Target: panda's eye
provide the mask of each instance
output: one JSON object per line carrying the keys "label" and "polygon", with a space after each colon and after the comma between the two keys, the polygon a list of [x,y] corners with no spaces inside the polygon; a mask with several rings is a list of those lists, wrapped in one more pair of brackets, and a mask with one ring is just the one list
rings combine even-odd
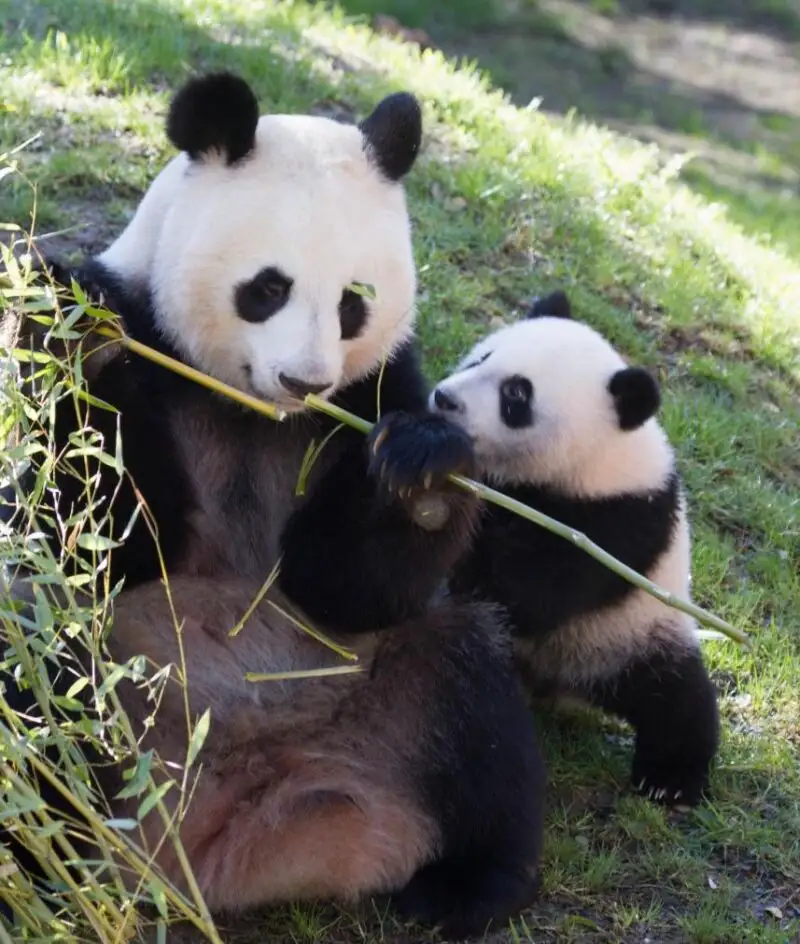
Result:
{"label": "panda's eye", "polygon": [[287,303],[294,282],[275,267],[267,267],[259,272],[254,278],[237,286],[235,290],[235,303],[238,316],[249,323],[261,323],[276,313]]}
{"label": "panda's eye", "polygon": [[517,402],[526,402],[531,399],[532,391],[532,386],[529,380],[523,377],[513,377],[508,379],[502,384],[501,391],[504,398],[510,401]]}
{"label": "panda's eye", "polygon": [[351,340],[359,335],[366,321],[368,312],[364,297],[349,289],[344,289],[338,307],[342,340]]}
{"label": "panda's eye", "polygon": [[466,364],[462,368],[462,370],[466,370],[471,369],[480,365],[484,363],[490,356],[492,352],[490,351],[485,353],[477,359]]}

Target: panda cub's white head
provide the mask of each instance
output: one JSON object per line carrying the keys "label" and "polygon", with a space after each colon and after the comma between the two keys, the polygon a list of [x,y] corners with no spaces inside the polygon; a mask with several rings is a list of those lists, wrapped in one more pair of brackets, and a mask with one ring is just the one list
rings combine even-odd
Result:
{"label": "panda cub's white head", "polygon": [[530,484],[558,489],[568,496],[597,497],[653,489],[665,483],[674,466],[673,452],[655,416],[661,400],[657,383],[643,368],[629,367],[611,345],[588,325],[572,320],[569,300],[562,291],[536,300],[525,320],[498,330],[477,344],[451,375],[437,385],[430,397],[430,407],[461,426],[473,439],[482,476],[497,484]]}
{"label": "panda cub's white head", "polygon": [[[415,162],[421,139],[421,114],[417,101],[405,92],[386,97],[360,125],[347,125],[327,118],[302,115],[260,115],[256,97],[243,79],[224,73],[191,80],[174,96],[167,123],[168,138],[182,151],[156,178],[124,233],[100,258],[111,270],[152,293],[157,327],[185,359],[221,380],[292,409],[301,409],[301,398],[310,391],[326,397],[374,369],[410,336],[414,321],[415,271],[407,210],[401,179]],[[375,299],[349,288],[354,282],[373,287]]]}

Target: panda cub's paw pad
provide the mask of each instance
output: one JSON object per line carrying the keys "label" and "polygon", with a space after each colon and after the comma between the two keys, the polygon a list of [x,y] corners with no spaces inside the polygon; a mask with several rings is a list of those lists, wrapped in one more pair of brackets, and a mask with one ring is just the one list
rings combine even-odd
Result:
{"label": "panda cub's paw pad", "polygon": [[369,472],[389,491],[407,497],[413,492],[442,488],[451,472],[471,476],[475,467],[475,459],[471,439],[458,427],[441,417],[433,415],[417,416],[402,412],[393,412],[383,417],[373,428],[368,438]]}

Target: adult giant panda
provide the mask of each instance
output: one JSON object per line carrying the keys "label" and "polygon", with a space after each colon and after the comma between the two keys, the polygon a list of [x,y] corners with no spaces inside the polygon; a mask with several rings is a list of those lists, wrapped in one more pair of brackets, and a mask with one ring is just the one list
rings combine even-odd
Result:
{"label": "adult giant panda", "polygon": [[[191,713],[212,707],[211,735],[203,750],[204,772],[180,832],[202,890],[211,909],[244,907],[277,900],[390,893],[403,914],[468,935],[515,912],[535,893],[541,840],[544,774],[522,692],[516,687],[501,620],[493,607],[430,603],[432,591],[468,545],[479,513],[474,497],[446,487],[445,473],[472,468],[472,447],[463,432],[425,410],[427,393],[413,347],[415,275],[402,179],[414,163],[420,143],[421,114],[410,94],[390,95],[357,127],[307,115],[260,115],[253,91],[237,76],[217,74],[190,80],[174,97],[166,124],[169,137],[181,152],[156,178],[124,232],[108,249],[73,272],[50,266],[56,282],[69,288],[71,278],[121,316],[129,336],[287,410],[289,420],[278,424],[103,340],[83,352],[90,401],[86,419],[112,449],[119,419],[128,478],[97,462],[98,510],[112,503],[114,538],[131,531],[109,560],[111,582],[125,578],[107,643],[112,660],[142,652],[157,667],[177,660],[172,607],[184,619]],[[282,671],[325,666],[332,653],[281,616],[288,604],[361,654],[365,673],[256,686],[243,682],[243,671]],[[378,423],[368,439],[345,428],[335,432],[299,490],[296,485],[310,444],[327,436],[334,423],[304,409],[303,397],[311,391]],[[152,741],[166,762],[186,758],[183,700],[166,698]],[[56,472],[53,520],[65,521],[85,498],[82,484],[64,469]],[[239,635],[227,635],[280,559],[280,590],[256,609]],[[56,409],[56,448],[60,451],[81,422],[69,397]],[[31,709],[30,697],[6,675],[6,696],[18,710]],[[183,887],[182,871],[165,846],[157,859],[169,878]],[[154,522],[172,589],[170,604],[161,583],[159,558],[149,522]],[[124,703],[135,721],[145,712],[140,690],[127,688]],[[147,849],[158,840],[159,821],[151,815],[140,825]],[[21,343],[42,343],[33,325],[21,325]],[[119,788],[116,768],[100,786],[108,798]],[[140,495],[150,512],[129,524]],[[355,281],[373,286],[371,301],[351,287]]]}
{"label": "adult giant panda", "polygon": [[[623,562],[683,600],[690,594],[690,533],[673,450],[656,417],[661,395],[656,382],[643,368],[629,366],[598,332],[572,318],[568,296],[560,291],[535,301],[525,320],[502,328],[481,341],[430,395],[430,406],[472,437],[481,476],[504,493],[581,532]],[[675,805],[694,805],[701,799],[718,745],[719,725],[715,691],[704,666],[693,620],[625,581],[572,543],[501,508],[489,506],[473,549],[460,561],[450,582],[452,592],[500,602],[509,610],[517,643],[517,660],[533,694],[575,697],[623,717],[635,728],[636,741],[632,770],[633,785],[651,798]]]}

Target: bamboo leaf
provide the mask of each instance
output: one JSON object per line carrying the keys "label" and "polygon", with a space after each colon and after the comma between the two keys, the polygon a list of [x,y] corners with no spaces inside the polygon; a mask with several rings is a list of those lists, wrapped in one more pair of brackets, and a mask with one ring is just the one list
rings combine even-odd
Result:
{"label": "bamboo leaf", "polygon": [[78,546],[90,551],[104,551],[120,546],[119,543],[108,537],[94,533],[88,533],[79,535],[76,542]]}
{"label": "bamboo leaf", "polygon": [[348,284],[347,289],[360,296],[373,300],[377,299],[377,294],[374,286],[371,284],[355,281]]}
{"label": "bamboo leaf", "polygon": [[174,781],[170,780],[163,783],[147,796],[140,805],[136,815],[140,822],[160,801],[174,785]]}
{"label": "bamboo leaf", "polygon": [[288,671],[269,673],[259,673],[251,672],[245,673],[245,680],[251,682],[278,681],[283,680],[315,678],[359,673],[365,671],[362,665],[346,665],[342,666],[326,667],[315,669]]}
{"label": "bamboo leaf", "polygon": [[187,767],[191,767],[200,751],[207,736],[210,724],[210,709],[206,709],[193,730],[187,754]]}
{"label": "bamboo leaf", "polygon": [[113,818],[102,821],[104,825],[109,828],[118,830],[129,831],[136,829],[138,825],[137,821],[129,818]]}

